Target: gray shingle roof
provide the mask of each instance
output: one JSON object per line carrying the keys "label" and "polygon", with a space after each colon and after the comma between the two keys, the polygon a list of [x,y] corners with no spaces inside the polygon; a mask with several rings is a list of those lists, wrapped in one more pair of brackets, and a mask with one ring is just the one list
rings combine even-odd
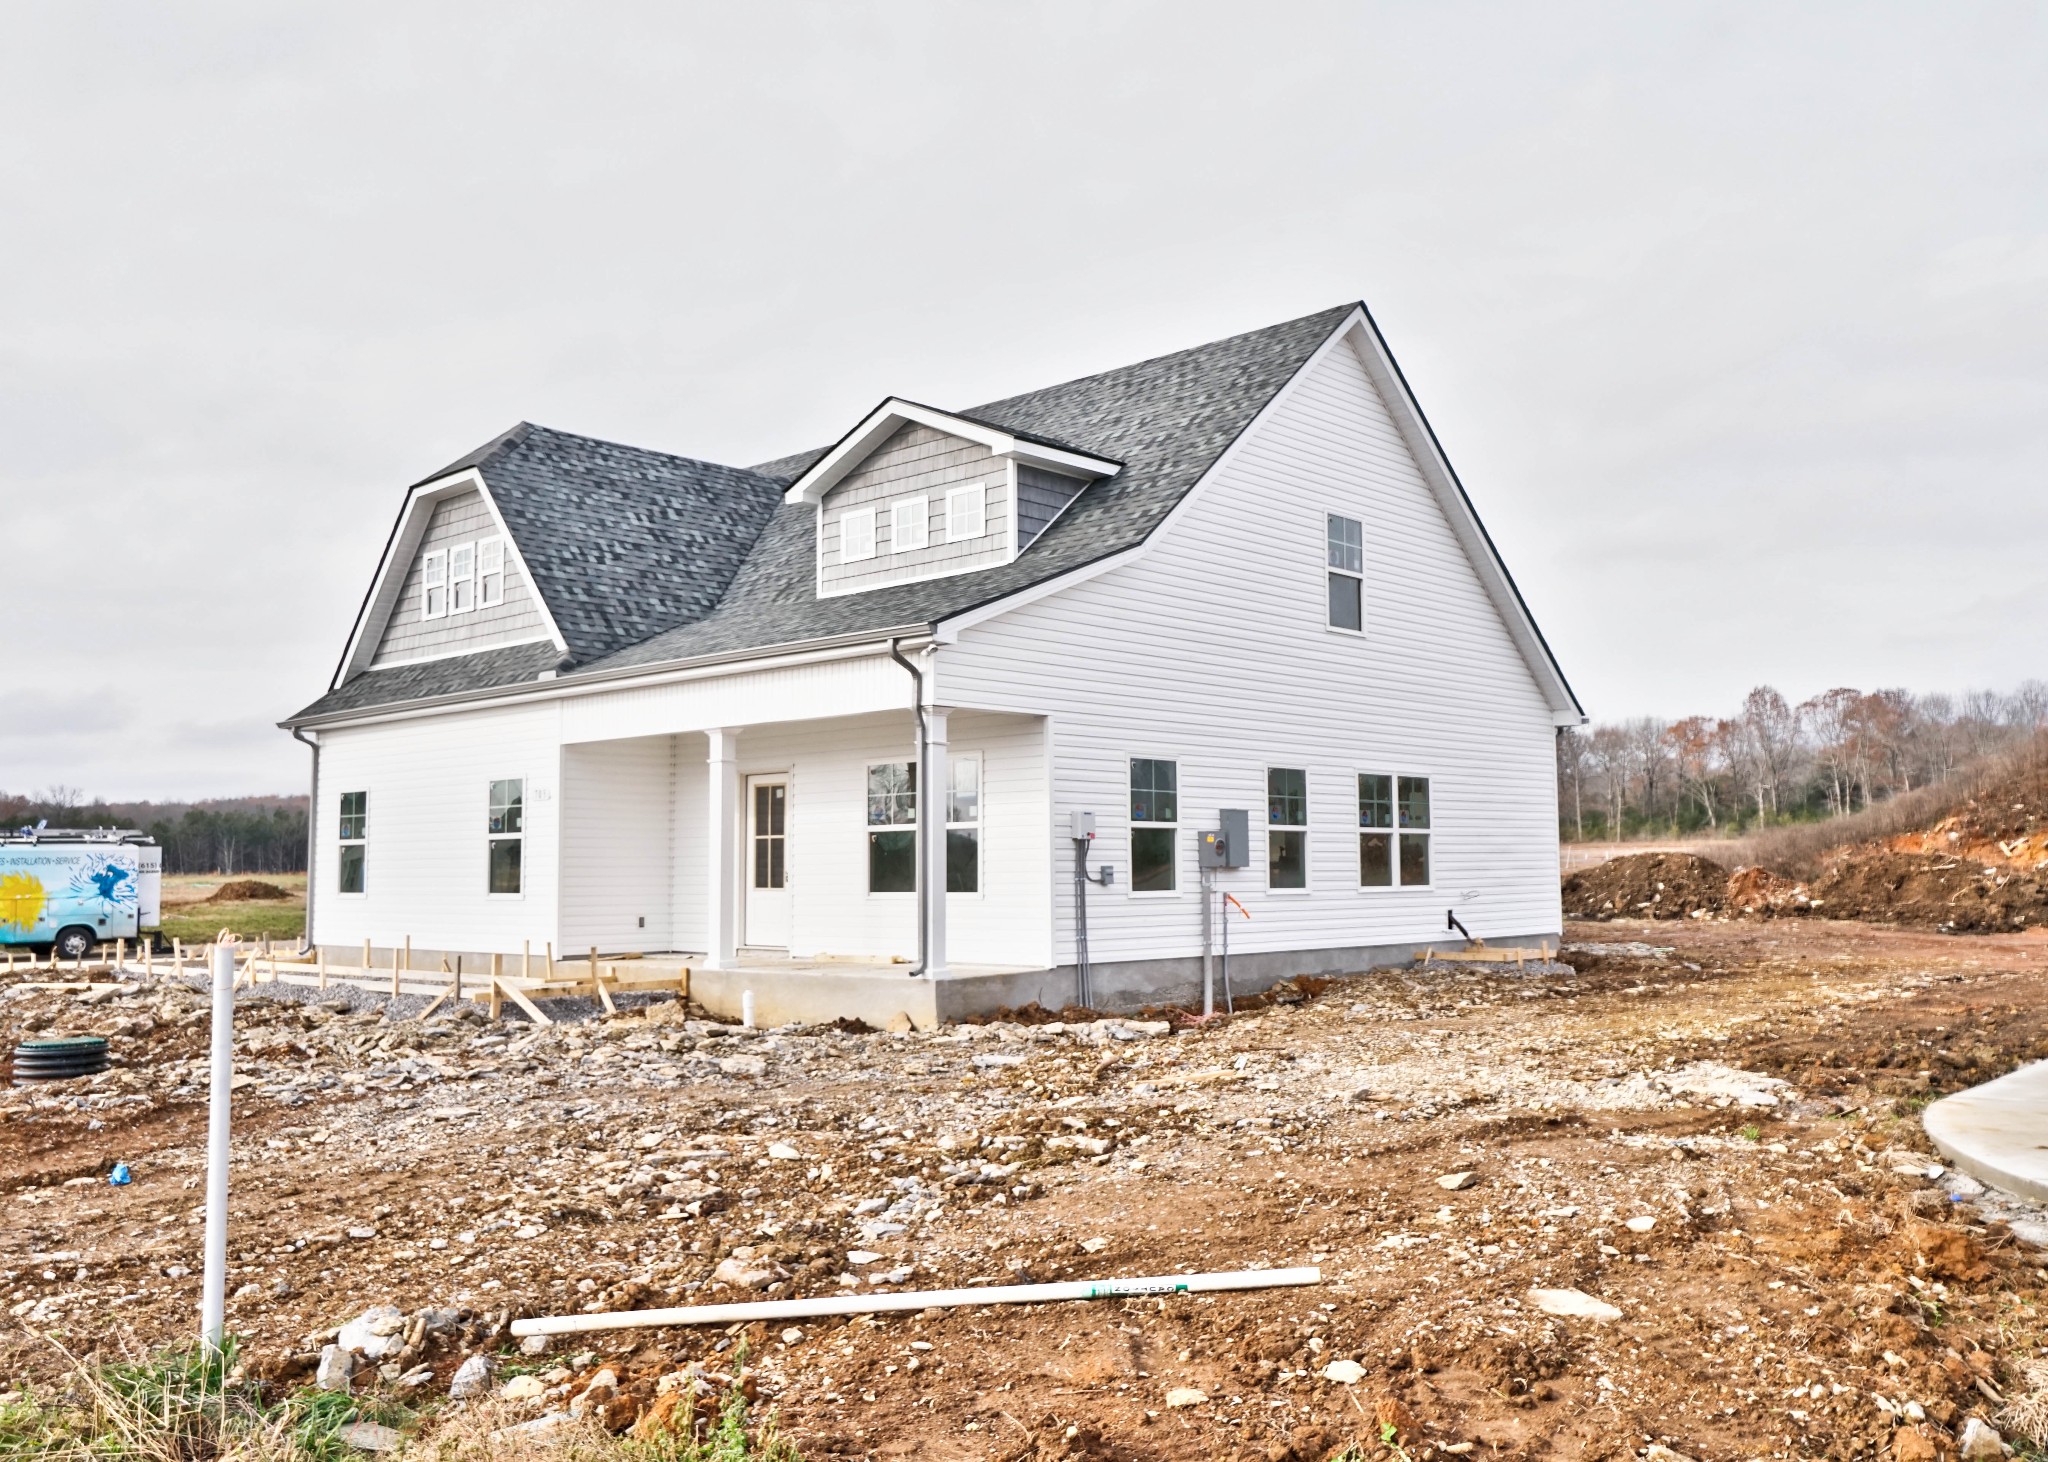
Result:
{"label": "gray shingle roof", "polygon": [[[1093,484],[1014,562],[982,571],[825,599],[815,594],[814,508],[781,505],[782,489],[827,450],[823,447],[739,470],[523,425],[445,469],[479,468],[576,661],[562,677],[936,622],[1141,543],[1354,308],[1347,304],[1293,321],[962,411],[973,420],[1125,463],[1117,475]],[[300,712],[292,721],[460,690],[461,666],[477,666],[476,690],[510,683],[494,651],[424,666],[363,674]],[[405,672],[435,667],[440,690],[421,689]]]}

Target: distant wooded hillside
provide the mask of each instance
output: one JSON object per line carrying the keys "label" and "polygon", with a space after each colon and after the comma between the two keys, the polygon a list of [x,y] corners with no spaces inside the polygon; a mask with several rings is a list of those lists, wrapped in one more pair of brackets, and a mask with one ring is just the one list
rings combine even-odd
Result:
{"label": "distant wooded hillside", "polygon": [[185,802],[111,802],[100,799],[87,800],[75,789],[57,787],[27,796],[0,792],[0,827],[10,831],[45,821],[52,828],[120,827],[147,830],[164,850],[165,873],[290,873],[306,871],[307,803],[305,796],[257,796]]}

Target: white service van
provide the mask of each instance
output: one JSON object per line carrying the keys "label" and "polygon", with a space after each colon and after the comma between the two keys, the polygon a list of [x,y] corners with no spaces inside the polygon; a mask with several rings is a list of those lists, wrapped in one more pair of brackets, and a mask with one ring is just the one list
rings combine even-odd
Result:
{"label": "white service van", "polygon": [[0,834],[0,945],[49,946],[61,958],[82,958],[96,943],[151,936],[160,928],[162,851],[146,834],[131,830],[26,829],[16,834]]}

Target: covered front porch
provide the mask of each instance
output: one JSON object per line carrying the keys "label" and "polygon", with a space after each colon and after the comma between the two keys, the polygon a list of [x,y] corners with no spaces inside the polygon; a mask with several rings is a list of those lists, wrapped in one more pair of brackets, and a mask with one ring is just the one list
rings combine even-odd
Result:
{"label": "covered front porch", "polygon": [[737,1015],[747,988],[763,1023],[854,1016],[879,1025],[902,1013],[921,1026],[965,1012],[936,988],[958,982],[984,996],[1052,968],[1052,842],[1046,723],[1041,717],[926,706],[924,776],[918,776],[919,724],[907,703],[908,677],[894,670],[891,708],[858,710],[858,696],[821,694],[780,699],[775,717],[696,728],[686,724],[703,706],[589,703],[565,706],[559,789],[559,951],[565,958],[633,954],[691,965],[693,996],[719,1014]]}

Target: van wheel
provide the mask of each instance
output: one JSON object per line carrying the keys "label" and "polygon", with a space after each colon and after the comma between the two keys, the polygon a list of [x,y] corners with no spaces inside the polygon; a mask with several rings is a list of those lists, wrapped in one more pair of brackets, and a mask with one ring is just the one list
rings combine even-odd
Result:
{"label": "van wheel", "polygon": [[94,931],[82,926],[71,926],[60,931],[53,944],[53,955],[65,959],[81,959],[90,953],[96,941]]}

